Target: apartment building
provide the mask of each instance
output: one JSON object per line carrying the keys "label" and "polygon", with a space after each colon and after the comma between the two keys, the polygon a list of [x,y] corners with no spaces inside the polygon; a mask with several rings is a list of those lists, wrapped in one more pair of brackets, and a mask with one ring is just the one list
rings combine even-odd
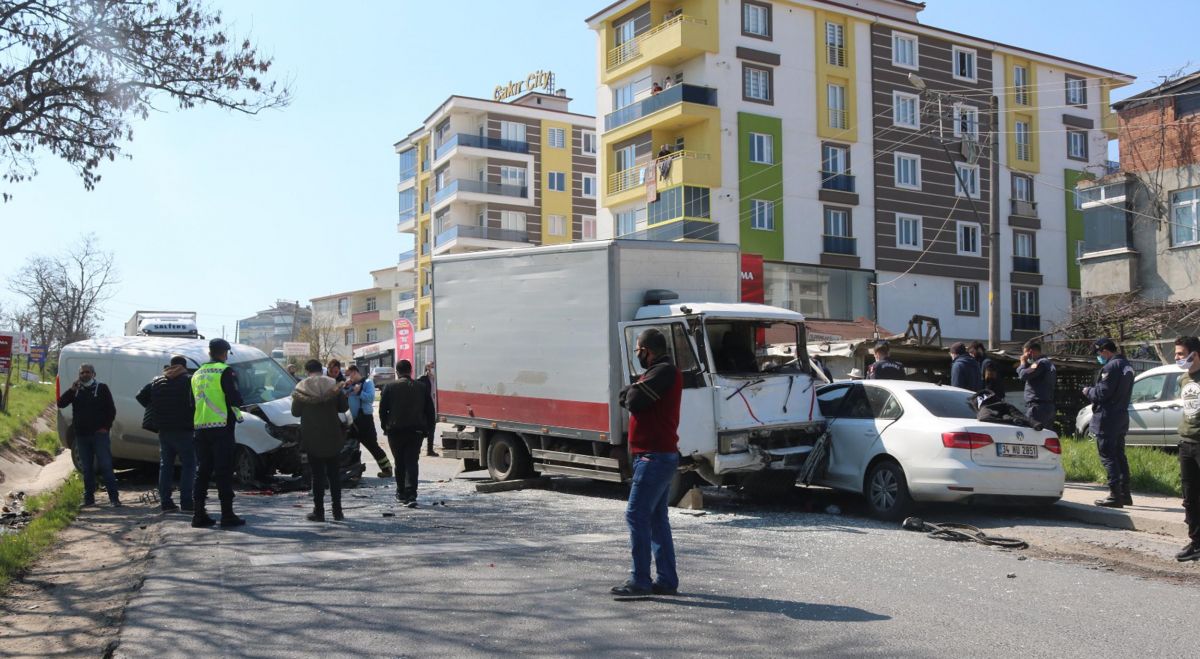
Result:
{"label": "apartment building", "polygon": [[1082,236],[1082,216],[1069,200],[1076,178],[1105,163],[1105,149],[1116,125],[1108,110],[1108,93],[1133,79],[1116,72],[921,24],[918,15],[925,5],[904,0],[622,0],[586,20],[598,37],[601,192],[598,231],[603,236],[664,240],[716,240],[740,244],[752,269],[743,278],[762,278],[765,302],[797,310],[813,318],[852,321],[862,316],[901,330],[915,313],[939,318],[945,337],[987,337],[989,156],[986,137],[994,125],[989,99],[999,98],[996,154],[999,159],[1002,339],[1015,340],[1045,330],[1068,312],[1079,285],[1071,236]]}
{"label": "apartment building", "polygon": [[308,307],[301,307],[298,301],[277,300],[273,307],[257,312],[254,316],[238,320],[237,342],[255,347],[269,354],[276,348],[281,348],[284,342],[299,341],[312,322],[312,310]]}
{"label": "apartment building", "polygon": [[[418,364],[432,358],[432,294],[430,260],[433,255],[597,239],[596,202],[597,193],[595,117],[569,112],[569,100],[563,90],[541,91],[522,88],[524,92],[510,101],[451,96],[430,115],[419,128],[394,145],[400,164],[398,231],[413,234],[415,249],[400,255],[399,271],[412,274]],[[505,89],[497,87],[497,98],[512,91],[514,84]]]}
{"label": "apartment building", "polygon": [[371,366],[394,366],[395,343],[393,322],[400,317],[415,322],[413,283],[415,277],[411,271],[402,272],[394,266],[371,271],[372,285],[368,288],[312,298],[312,332],[316,334],[323,350],[344,362],[355,362]]}

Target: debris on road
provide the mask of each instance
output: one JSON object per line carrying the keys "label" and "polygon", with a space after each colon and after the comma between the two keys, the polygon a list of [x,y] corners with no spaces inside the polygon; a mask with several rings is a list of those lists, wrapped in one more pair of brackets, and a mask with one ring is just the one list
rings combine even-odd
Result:
{"label": "debris on road", "polygon": [[913,531],[925,532],[929,537],[951,541],[971,541],[986,545],[1002,547],[1008,549],[1027,549],[1030,545],[1021,539],[987,535],[981,529],[967,524],[949,523],[937,524],[927,522],[917,517],[909,517],[903,521],[902,528]]}
{"label": "debris on road", "polygon": [[549,487],[550,483],[550,479],[545,477],[535,477],[537,478],[521,479],[499,482],[494,481],[482,482],[476,484],[475,488],[477,492],[486,493],[492,493],[521,490],[526,489],[545,489]]}
{"label": "debris on road", "polygon": [[25,507],[25,493],[21,491],[9,493],[0,509],[0,535],[17,532],[26,526],[32,519],[32,515]]}

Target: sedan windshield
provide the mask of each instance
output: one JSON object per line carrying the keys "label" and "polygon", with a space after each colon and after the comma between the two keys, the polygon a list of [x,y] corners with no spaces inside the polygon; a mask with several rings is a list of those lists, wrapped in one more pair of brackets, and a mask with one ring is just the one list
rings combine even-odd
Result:
{"label": "sedan windshield", "polygon": [[738,320],[710,319],[705,321],[708,343],[712,353],[716,372],[725,375],[745,375],[772,372],[790,373],[809,372],[810,368],[805,350],[804,326],[798,323],[757,320]]}
{"label": "sedan windshield", "polygon": [[229,364],[236,376],[238,387],[245,404],[259,404],[276,400],[289,396],[296,385],[297,381],[273,359],[265,358],[258,360]]}
{"label": "sedan windshield", "polygon": [[977,419],[977,414],[968,402],[972,395],[962,391],[929,389],[920,389],[907,392],[933,415],[942,418],[967,419]]}

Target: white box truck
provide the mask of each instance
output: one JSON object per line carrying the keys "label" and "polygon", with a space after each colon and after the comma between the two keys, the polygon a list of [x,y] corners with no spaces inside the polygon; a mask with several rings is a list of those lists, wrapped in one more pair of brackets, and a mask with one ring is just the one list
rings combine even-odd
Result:
{"label": "white box truck", "polygon": [[740,302],[740,257],[736,245],[617,240],[439,256],[432,260],[438,420],[458,427],[441,435],[446,456],[466,460],[468,468],[486,467],[497,481],[543,473],[625,481],[630,474],[626,450],[627,413],[618,405],[618,390],[643,373],[633,353],[637,334],[652,326],[667,334],[672,358],[684,375],[680,429],[681,474],[674,490],[679,497],[697,476],[712,484],[737,485],[767,493],[792,487],[800,465],[825,426],[816,401],[816,383],[807,354],[803,315],[786,309]]}

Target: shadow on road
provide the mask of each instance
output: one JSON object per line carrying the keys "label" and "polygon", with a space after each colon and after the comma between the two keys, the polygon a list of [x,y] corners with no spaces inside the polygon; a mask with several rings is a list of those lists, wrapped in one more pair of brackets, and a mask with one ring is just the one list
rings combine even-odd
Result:
{"label": "shadow on road", "polygon": [[724,596],[718,595],[682,593],[675,597],[650,597],[643,600],[684,607],[750,613],[780,614],[794,620],[829,622],[872,622],[891,620],[890,616],[877,614],[855,607],[789,601],[766,598]]}

